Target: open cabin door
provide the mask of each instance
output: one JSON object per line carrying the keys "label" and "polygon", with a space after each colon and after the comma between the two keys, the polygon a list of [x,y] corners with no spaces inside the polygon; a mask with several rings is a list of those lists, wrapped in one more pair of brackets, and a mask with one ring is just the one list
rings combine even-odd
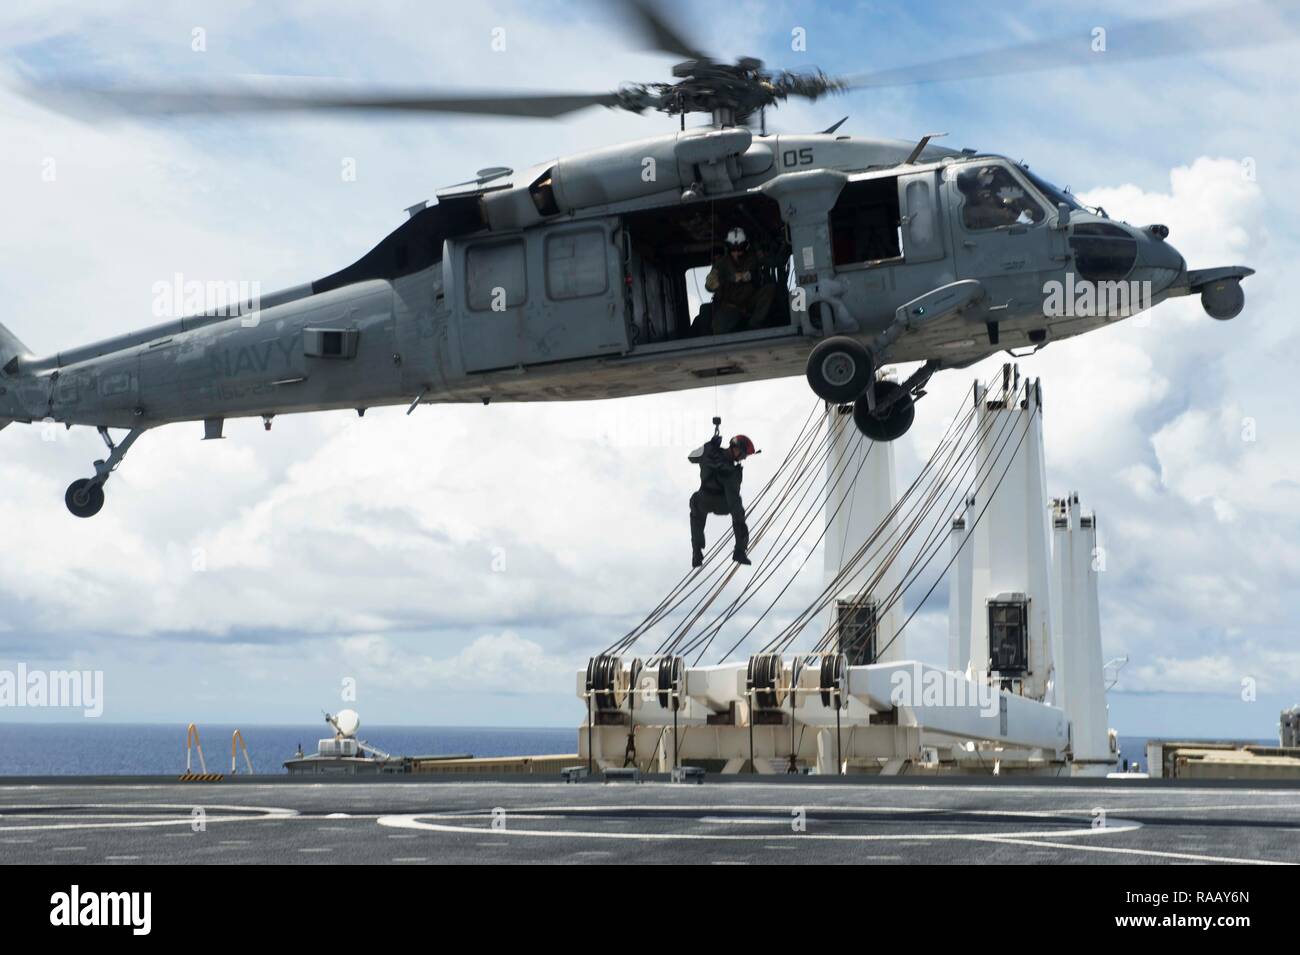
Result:
{"label": "open cabin door", "polygon": [[613,244],[617,220],[604,219],[541,227],[513,235],[449,242],[461,355],[467,372],[479,372],[624,353],[629,345],[628,327],[621,305],[620,262]]}

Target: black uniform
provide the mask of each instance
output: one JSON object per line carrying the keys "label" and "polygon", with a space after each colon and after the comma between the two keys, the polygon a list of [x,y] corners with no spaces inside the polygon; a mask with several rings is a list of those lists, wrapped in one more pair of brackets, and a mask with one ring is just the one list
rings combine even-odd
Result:
{"label": "black uniform", "polygon": [[743,467],[733,458],[729,448],[723,447],[721,437],[716,435],[688,460],[700,464],[701,486],[690,498],[690,518],[692,545],[695,551],[702,551],[705,545],[704,530],[707,514],[731,515],[735,538],[735,554],[739,557],[745,555],[749,540],[745,511],[740,491],[743,477]]}

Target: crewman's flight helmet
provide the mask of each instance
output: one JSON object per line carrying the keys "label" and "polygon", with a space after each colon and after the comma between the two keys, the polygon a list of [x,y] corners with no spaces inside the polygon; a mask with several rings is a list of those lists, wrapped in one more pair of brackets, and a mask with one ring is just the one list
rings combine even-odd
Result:
{"label": "crewman's flight helmet", "polygon": [[729,250],[739,249],[743,250],[747,248],[749,244],[747,236],[743,228],[739,227],[734,227],[727,232],[725,239],[725,244]]}
{"label": "crewman's flight helmet", "polygon": [[731,439],[730,444],[731,447],[739,450],[741,459],[757,453],[756,449],[751,439],[743,434],[738,434]]}

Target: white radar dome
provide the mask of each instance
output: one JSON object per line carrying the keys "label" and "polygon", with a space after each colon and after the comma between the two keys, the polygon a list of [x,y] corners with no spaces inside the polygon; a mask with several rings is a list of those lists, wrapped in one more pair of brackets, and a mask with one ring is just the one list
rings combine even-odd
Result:
{"label": "white radar dome", "polygon": [[354,737],[360,727],[360,721],[358,713],[351,709],[345,709],[338,712],[334,719],[335,724],[339,733],[346,738]]}

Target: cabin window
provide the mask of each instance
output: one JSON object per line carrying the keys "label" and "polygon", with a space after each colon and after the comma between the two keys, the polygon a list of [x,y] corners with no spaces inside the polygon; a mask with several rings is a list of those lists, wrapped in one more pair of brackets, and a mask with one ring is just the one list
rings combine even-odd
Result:
{"label": "cabin window", "polygon": [[359,339],[359,330],[352,329],[304,328],[303,333],[303,348],[305,357],[344,359],[349,359],[356,356]]}
{"label": "cabin window", "polygon": [[991,600],[988,604],[988,624],[989,670],[1004,675],[1022,675],[1028,670],[1027,600]]}
{"label": "cabin window", "polygon": [[973,164],[962,169],[957,176],[957,188],[963,197],[962,222],[968,231],[978,231],[1022,225],[1028,226],[1041,222],[1045,216],[1044,208],[1006,167],[994,164]]}
{"label": "cabin window", "polygon": [[876,262],[899,258],[902,254],[900,234],[900,213],[897,176],[849,182],[841,192],[830,216],[834,265],[840,265]]}
{"label": "cabin window", "polygon": [[527,289],[525,247],[522,238],[503,242],[487,243],[471,246],[466,253],[466,290],[468,307],[475,311],[503,311],[521,306],[526,301]]}
{"label": "cabin window", "polygon": [[608,269],[606,257],[606,237],[602,229],[583,229],[547,236],[545,247],[547,296],[553,300],[564,300],[604,294],[608,287]]}

